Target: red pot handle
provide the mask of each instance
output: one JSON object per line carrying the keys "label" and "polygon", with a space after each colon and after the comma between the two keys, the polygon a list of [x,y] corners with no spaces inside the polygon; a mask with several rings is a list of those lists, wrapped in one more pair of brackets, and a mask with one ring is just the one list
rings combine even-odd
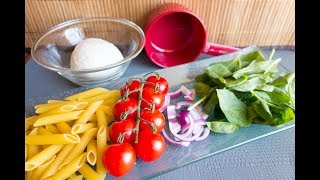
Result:
{"label": "red pot handle", "polygon": [[229,46],[217,44],[207,42],[203,50],[203,53],[216,56],[225,54],[233,52],[240,50],[241,49]]}

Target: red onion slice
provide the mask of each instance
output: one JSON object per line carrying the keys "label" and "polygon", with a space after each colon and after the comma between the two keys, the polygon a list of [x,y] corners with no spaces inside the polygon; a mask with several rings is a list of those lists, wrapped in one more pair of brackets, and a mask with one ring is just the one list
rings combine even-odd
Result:
{"label": "red onion slice", "polygon": [[173,140],[166,134],[165,130],[160,131],[162,132],[162,134],[166,140],[173,144],[177,145],[181,145],[186,146],[186,144],[185,143],[181,141],[177,141]]}
{"label": "red onion slice", "polygon": [[176,90],[175,92],[169,93],[168,94],[171,99],[175,99],[181,96],[182,94],[181,89]]}
{"label": "red onion slice", "polygon": [[203,134],[201,136],[194,140],[196,141],[200,141],[205,139],[209,136],[210,132],[210,130],[207,126],[206,128],[204,128]]}
{"label": "red onion slice", "polygon": [[182,93],[186,96],[190,96],[191,98],[192,93],[193,95],[192,91],[191,91],[184,86],[182,85],[180,89]]}
{"label": "red onion slice", "polygon": [[[200,128],[199,132],[194,135],[190,137],[188,137],[187,133],[181,135],[175,134],[173,134],[174,136],[182,141],[186,141],[189,142],[193,141],[198,138],[199,138],[201,134],[202,134],[204,129],[203,126],[200,126]],[[193,126],[190,126],[192,127],[188,130],[193,129]]]}

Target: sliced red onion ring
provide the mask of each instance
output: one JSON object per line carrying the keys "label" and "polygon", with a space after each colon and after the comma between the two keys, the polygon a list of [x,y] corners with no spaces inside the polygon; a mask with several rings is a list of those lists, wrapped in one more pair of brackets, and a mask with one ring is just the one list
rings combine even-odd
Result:
{"label": "sliced red onion ring", "polygon": [[176,137],[183,141],[184,141],[184,137],[186,137],[190,135],[190,133],[191,135],[194,127],[194,123],[193,120],[190,119],[190,126],[186,132],[182,134],[179,134],[175,132],[171,129],[170,129],[170,125],[169,128],[172,134]]}
{"label": "sliced red onion ring", "polygon": [[192,91],[191,91],[184,86],[182,85],[180,89],[182,93],[186,96],[190,96],[191,98],[192,93],[193,95]]}
{"label": "sliced red onion ring", "polygon": [[192,133],[193,134],[195,135],[196,134],[201,130],[203,131],[203,125],[195,124],[194,127],[194,129]]}
{"label": "sliced red onion ring", "polygon": [[182,94],[181,89],[176,90],[175,92],[169,93],[168,94],[171,99],[175,99],[181,96]]}
{"label": "sliced red onion ring", "polygon": [[196,109],[197,113],[205,120],[209,117],[209,115],[198,109]]}
{"label": "sliced red onion ring", "polygon": [[210,132],[210,130],[207,126],[205,129],[204,127],[204,130],[201,136],[194,140],[196,141],[200,141],[205,139],[209,136]]}
{"label": "sliced red onion ring", "polygon": [[[179,134],[173,134],[174,136],[182,141],[186,141],[189,142],[193,141],[198,138],[199,138],[201,134],[202,134],[204,129],[203,126],[200,126],[200,130],[194,135],[190,137],[187,136],[187,133],[186,133],[182,135],[176,136]],[[191,126],[189,130],[192,129],[193,129],[194,126]]]}
{"label": "sliced red onion ring", "polygon": [[178,102],[176,105],[176,109],[179,109],[184,106],[188,106],[193,105],[193,102],[189,101],[180,101],[182,102]]}
{"label": "sliced red onion ring", "polygon": [[182,141],[177,141],[173,140],[166,134],[165,130],[160,131],[162,132],[162,134],[166,140],[173,144],[178,145],[188,146],[189,145],[185,145],[187,144]]}
{"label": "sliced red onion ring", "polygon": [[164,103],[163,106],[158,109],[158,111],[162,112],[166,110],[167,106],[170,105],[170,100],[171,102],[170,95],[166,94],[165,97]]}
{"label": "sliced red onion ring", "polygon": [[187,101],[193,102],[192,101],[195,99],[190,96],[184,96],[184,99]]}

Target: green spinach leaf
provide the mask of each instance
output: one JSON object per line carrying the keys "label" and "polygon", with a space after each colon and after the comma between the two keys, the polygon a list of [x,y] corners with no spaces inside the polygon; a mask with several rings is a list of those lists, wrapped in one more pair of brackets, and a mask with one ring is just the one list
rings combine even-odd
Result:
{"label": "green spinach leaf", "polygon": [[211,131],[218,133],[232,133],[236,132],[239,128],[241,126],[228,122],[212,121],[210,122],[206,122],[207,125]]}
{"label": "green spinach leaf", "polygon": [[229,122],[242,126],[248,126],[252,123],[251,122],[247,117],[247,106],[242,102],[230,91],[226,89],[216,89],[219,101],[219,105],[221,109],[224,113]]}

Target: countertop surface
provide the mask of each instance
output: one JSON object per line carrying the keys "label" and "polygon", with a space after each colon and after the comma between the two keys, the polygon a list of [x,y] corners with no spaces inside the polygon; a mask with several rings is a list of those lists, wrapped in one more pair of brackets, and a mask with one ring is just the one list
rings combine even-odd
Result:
{"label": "countertop surface", "polygon": [[[212,179],[231,180],[235,179],[254,180],[262,180],[295,179],[295,129],[294,127],[260,139],[241,146],[204,159],[170,172],[163,174],[152,179],[156,180],[179,179]],[[30,59],[25,66],[25,99],[36,98],[58,94],[65,91],[79,87],[65,79],[56,73],[43,68]],[[123,76],[124,77],[156,70],[161,68],[151,62],[146,55],[144,51],[131,62],[128,69]],[[288,71],[295,71],[295,52],[288,50],[277,50],[274,57],[282,57],[281,63],[284,63]],[[202,54],[196,61],[204,60],[210,56]],[[263,53],[267,55],[272,51],[268,50],[264,50]]]}

